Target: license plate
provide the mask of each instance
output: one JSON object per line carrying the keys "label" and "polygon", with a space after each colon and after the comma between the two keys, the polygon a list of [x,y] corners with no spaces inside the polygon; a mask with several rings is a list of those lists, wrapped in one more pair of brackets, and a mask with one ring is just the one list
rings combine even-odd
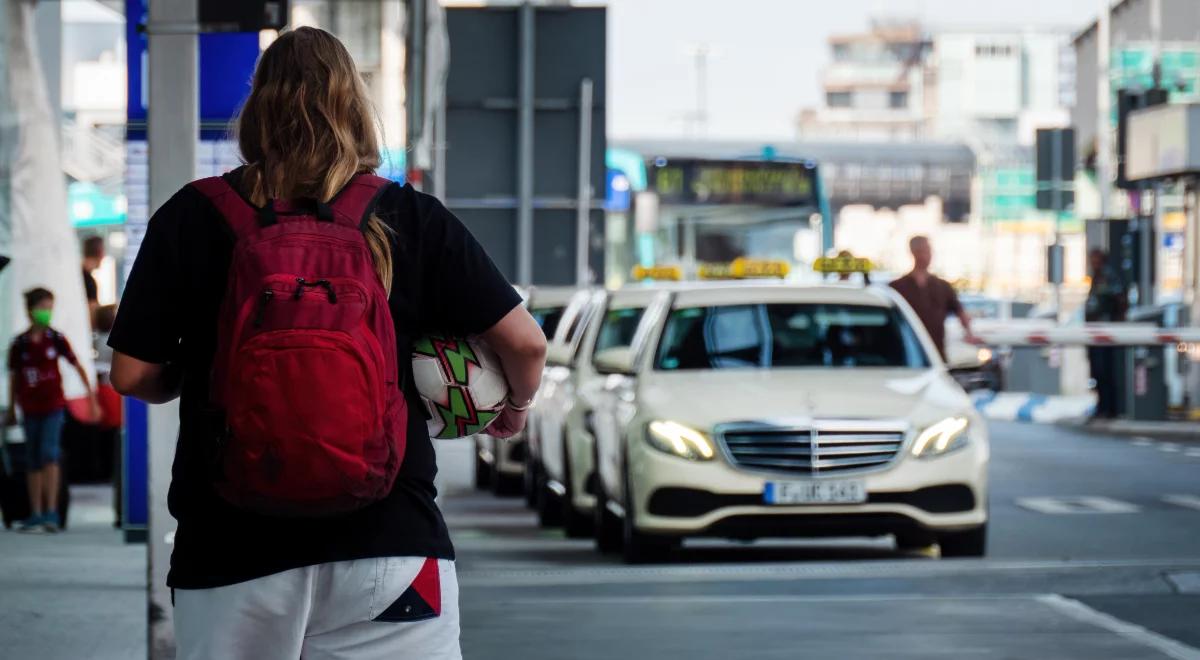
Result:
{"label": "license plate", "polygon": [[845,503],[863,503],[868,499],[864,483],[860,480],[843,480],[815,481],[768,482],[764,489],[764,501],[768,504],[822,504]]}

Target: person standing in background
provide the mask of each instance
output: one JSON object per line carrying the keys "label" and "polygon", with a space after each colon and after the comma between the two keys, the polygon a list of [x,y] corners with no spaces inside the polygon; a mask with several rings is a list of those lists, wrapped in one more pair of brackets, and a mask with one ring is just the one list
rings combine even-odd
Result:
{"label": "person standing in background", "polygon": [[89,314],[88,317],[93,326],[95,325],[95,314],[99,305],[98,292],[98,284],[94,276],[93,272],[99,268],[105,256],[105,245],[104,238],[96,234],[85,239],[82,244],[82,273]]}
{"label": "person standing in background", "polygon": [[942,358],[946,359],[945,342],[945,320],[952,313],[959,319],[968,338],[972,336],[970,318],[964,310],[952,285],[930,272],[932,252],[928,237],[919,235],[911,238],[909,244],[914,264],[910,272],[890,284],[914,310],[937,347]]}
{"label": "person standing in background", "polygon": [[[1091,272],[1091,282],[1085,305],[1085,323],[1114,323],[1124,321],[1128,306],[1127,292],[1122,276],[1110,265],[1108,253],[1100,249],[1094,249],[1089,252],[1089,268]],[[1093,417],[1103,419],[1115,417],[1118,412],[1116,404],[1117,395],[1115,377],[1115,348],[1102,346],[1091,346],[1087,348],[1091,377],[1094,381],[1097,401]]]}
{"label": "person standing in background", "polygon": [[25,293],[25,301],[31,324],[29,329],[15,338],[9,350],[8,363],[10,374],[10,403],[5,422],[8,427],[17,423],[16,406],[21,408],[27,456],[27,472],[31,517],[20,523],[18,530],[26,532],[46,531],[58,532],[62,523],[58,511],[58,497],[61,474],[59,463],[66,404],[58,361],[64,359],[75,368],[87,391],[94,417],[98,415],[98,403],[86,373],[64,335],[51,327],[54,294],[45,288],[35,288]]}

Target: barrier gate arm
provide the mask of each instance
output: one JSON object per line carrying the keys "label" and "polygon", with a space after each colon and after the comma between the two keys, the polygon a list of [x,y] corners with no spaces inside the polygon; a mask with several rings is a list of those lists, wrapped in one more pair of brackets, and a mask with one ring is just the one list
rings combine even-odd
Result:
{"label": "barrier gate arm", "polygon": [[971,343],[981,346],[1142,346],[1162,344],[1179,344],[1200,343],[1200,327],[1164,328],[1147,324],[1086,324],[1077,326],[1055,326],[1049,325],[1044,328],[977,328],[967,340]]}

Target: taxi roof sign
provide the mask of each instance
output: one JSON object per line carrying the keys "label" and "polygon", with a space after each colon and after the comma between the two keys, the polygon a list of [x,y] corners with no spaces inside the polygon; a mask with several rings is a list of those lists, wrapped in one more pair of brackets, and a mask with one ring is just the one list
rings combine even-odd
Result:
{"label": "taxi roof sign", "polygon": [[790,273],[790,265],[787,261],[773,260],[763,260],[740,257],[728,263],[706,263],[699,266],[697,274],[702,279],[711,279],[715,280],[732,279],[785,278]]}
{"label": "taxi roof sign", "polygon": [[869,273],[872,269],[872,265],[869,259],[855,257],[847,255],[840,255],[833,257],[823,257],[816,259],[813,263],[813,270],[822,273],[836,273],[840,274],[851,273]]}
{"label": "taxi roof sign", "polygon": [[635,280],[645,280],[650,279],[655,280],[678,281],[683,279],[683,268],[677,265],[660,265],[646,266],[636,265],[632,270],[632,278]]}

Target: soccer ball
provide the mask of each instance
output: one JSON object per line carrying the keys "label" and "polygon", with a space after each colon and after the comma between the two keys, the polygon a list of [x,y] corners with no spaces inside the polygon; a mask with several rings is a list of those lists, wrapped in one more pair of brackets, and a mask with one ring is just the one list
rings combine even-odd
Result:
{"label": "soccer ball", "polygon": [[508,392],[508,386],[499,358],[479,340],[429,335],[417,340],[414,344],[412,363],[415,383],[428,413],[427,425],[430,437],[444,439],[465,437],[481,433],[497,418],[503,409]]}

